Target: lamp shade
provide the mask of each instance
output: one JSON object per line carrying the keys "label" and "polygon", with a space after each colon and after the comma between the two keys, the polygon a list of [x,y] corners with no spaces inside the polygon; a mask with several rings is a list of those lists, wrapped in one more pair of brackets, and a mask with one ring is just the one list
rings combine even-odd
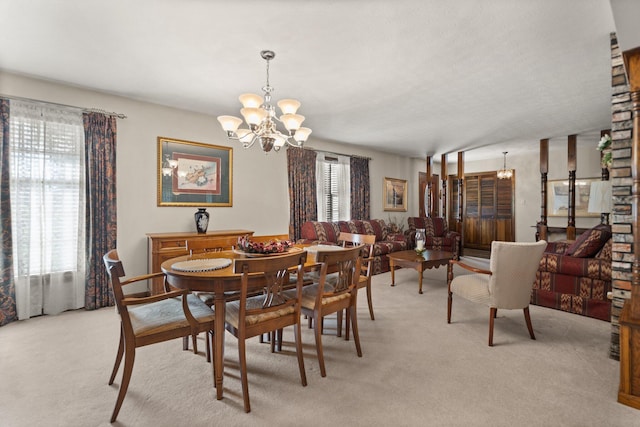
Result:
{"label": "lamp shade", "polygon": [[588,212],[593,213],[610,213],[612,209],[612,186],[611,181],[596,181],[591,183],[588,207]]}

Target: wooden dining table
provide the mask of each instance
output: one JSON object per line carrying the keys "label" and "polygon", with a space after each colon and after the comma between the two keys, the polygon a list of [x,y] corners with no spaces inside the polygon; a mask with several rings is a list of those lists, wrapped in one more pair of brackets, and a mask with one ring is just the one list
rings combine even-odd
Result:
{"label": "wooden dining table", "polygon": [[[227,300],[241,290],[241,274],[235,274],[233,270],[233,263],[235,259],[248,257],[240,251],[228,250],[227,251],[211,252],[200,254],[181,256],[164,261],[161,265],[162,272],[166,275],[167,283],[174,287],[193,291],[211,293],[213,297],[213,305],[215,318],[214,325],[214,344],[213,361],[215,369],[215,381],[217,400],[223,399],[223,372],[225,325],[225,312]],[[214,270],[202,271],[185,271],[172,268],[176,264],[186,261],[210,259],[228,259],[232,262],[226,267]],[[249,280],[250,290],[260,290],[264,284],[262,275],[256,274],[254,278]],[[310,249],[310,254],[305,265],[305,269],[312,269],[318,266]],[[289,250],[305,250],[305,247],[297,246]]]}

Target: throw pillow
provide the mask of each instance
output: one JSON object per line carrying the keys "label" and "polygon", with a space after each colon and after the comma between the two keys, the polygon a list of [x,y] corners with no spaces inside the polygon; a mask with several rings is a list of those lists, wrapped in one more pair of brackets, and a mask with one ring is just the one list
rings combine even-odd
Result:
{"label": "throw pillow", "polygon": [[612,235],[610,230],[610,226],[601,224],[581,234],[575,242],[568,247],[566,254],[578,258],[587,258],[595,256],[609,239],[610,239]]}

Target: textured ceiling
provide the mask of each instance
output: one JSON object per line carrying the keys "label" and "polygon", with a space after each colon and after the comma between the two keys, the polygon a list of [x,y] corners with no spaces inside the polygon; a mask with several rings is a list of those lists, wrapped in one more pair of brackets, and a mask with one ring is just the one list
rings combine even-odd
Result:
{"label": "textured ceiling", "polygon": [[533,146],[537,150],[539,140],[610,128],[610,33],[616,31],[609,0],[341,0],[235,0],[231,1],[181,0],[94,1],[4,0],[0,2],[0,27],[5,38],[0,54],[0,69],[213,115],[239,114],[238,94],[259,91],[265,82],[265,63],[258,53],[266,48],[277,52],[271,64],[270,83],[275,88],[274,99],[293,97],[303,102],[299,113],[308,117],[304,125],[313,129],[312,137],[416,157],[444,154],[497,143],[510,150]]}

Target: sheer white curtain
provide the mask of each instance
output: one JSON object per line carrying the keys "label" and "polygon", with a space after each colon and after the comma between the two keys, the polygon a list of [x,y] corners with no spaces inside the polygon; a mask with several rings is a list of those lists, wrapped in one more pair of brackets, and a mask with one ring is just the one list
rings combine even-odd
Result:
{"label": "sheer white curtain", "polygon": [[342,156],[319,152],[318,151],[316,159],[316,182],[318,221],[350,220],[350,158],[347,156]]}
{"label": "sheer white curtain", "polygon": [[10,113],[11,165],[11,195],[14,251],[13,249],[17,312],[19,320],[42,314],[56,314],[66,310],[84,307],[85,271],[85,225],[84,134],[81,111],[29,102],[12,101]]}

